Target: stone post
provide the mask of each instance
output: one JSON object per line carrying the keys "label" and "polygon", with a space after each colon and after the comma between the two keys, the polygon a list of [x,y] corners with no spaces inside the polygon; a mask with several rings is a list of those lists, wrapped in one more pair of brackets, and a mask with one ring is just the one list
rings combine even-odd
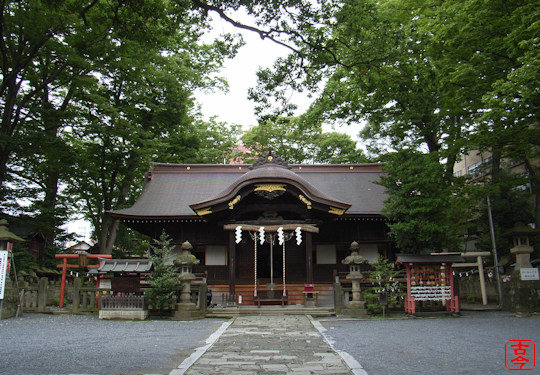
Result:
{"label": "stone post", "polygon": [[45,312],[46,308],[47,301],[48,285],[49,281],[46,277],[42,277],[39,281],[38,288],[38,307],[37,312]]}
{"label": "stone post", "polygon": [[343,306],[343,291],[340,283],[334,283],[334,308],[336,315],[340,315],[342,314]]}
{"label": "stone post", "polygon": [[72,313],[78,313],[80,308],[80,295],[81,279],[77,276],[74,280],[73,284],[73,288],[72,309]]}
{"label": "stone post", "polygon": [[206,293],[207,295],[207,284],[202,282],[199,286],[199,290],[198,307],[200,312],[203,317],[206,316],[207,306]]}

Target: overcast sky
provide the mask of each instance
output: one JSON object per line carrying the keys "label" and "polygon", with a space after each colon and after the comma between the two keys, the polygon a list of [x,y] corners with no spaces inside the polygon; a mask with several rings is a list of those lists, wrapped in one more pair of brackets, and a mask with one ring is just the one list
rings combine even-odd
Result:
{"label": "overcast sky", "polygon": [[[218,120],[241,125],[246,129],[256,125],[257,121],[254,111],[254,103],[247,99],[249,88],[256,86],[257,81],[256,72],[261,68],[270,68],[278,57],[286,57],[290,50],[267,39],[262,39],[254,32],[236,28],[212,14],[212,32],[208,34],[209,39],[225,33],[241,34],[245,42],[234,59],[227,60],[220,75],[226,78],[229,84],[229,89],[227,93],[222,92],[208,93],[197,91],[195,96],[200,103],[203,115],[207,119],[213,116],[217,116]],[[297,114],[301,113],[307,109],[312,101],[306,94],[296,93],[290,97],[291,102],[298,106]],[[349,134],[352,138],[358,140],[358,127],[348,126],[342,126],[334,130]],[[234,18],[248,25],[254,25],[248,17],[238,12]],[[333,130],[328,126],[324,126],[325,131]]]}
{"label": "overcast sky", "polygon": [[[202,112],[206,119],[215,115],[220,120],[232,124],[238,124],[246,128],[256,125],[257,121],[254,112],[254,102],[247,100],[248,89],[255,86],[257,81],[256,75],[257,69],[270,67],[277,58],[286,56],[290,50],[267,39],[262,39],[254,32],[238,29],[213,14],[212,32],[207,35],[210,39],[224,33],[242,34],[245,44],[234,59],[226,60],[224,68],[219,75],[225,77],[230,85],[227,93],[220,92],[210,93],[196,92],[196,96],[202,107]],[[310,100],[305,96],[299,94],[292,97],[293,101],[300,106],[299,110],[304,110],[309,106]],[[240,15],[238,19],[248,24],[252,24],[247,18]]]}

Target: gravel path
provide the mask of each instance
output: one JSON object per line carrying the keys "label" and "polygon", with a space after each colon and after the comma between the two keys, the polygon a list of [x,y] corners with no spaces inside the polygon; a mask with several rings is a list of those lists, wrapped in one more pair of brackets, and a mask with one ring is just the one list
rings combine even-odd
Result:
{"label": "gravel path", "polygon": [[[224,320],[211,319],[189,322],[159,321],[102,321],[93,316],[61,316],[27,314],[22,318],[0,321],[0,374],[13,375],[44,374],[167,374],[193,352],[194,348],[201,346],[209,335],[220,327]],[[504,347],[507,340],[531,340],[540,346],[540,316],[517,318],[506,312],[465,312],[461,318],[446,317],[399,320],[359,320],[321,319],[327,337],[335,342],[333,347],[351,354],[362,365],[369,375],[481,375],[507,375],[511,373],[504,366]],[[537,358],[537,367],[526,374],[540,374],[540,358]]]}
{"label": "gravel path", "polygon": [[506,312],[465,312],[462,317],[425,318],[402,320],[375,320],[369,321],[329,319],[321,320],[322,325],[327,329],[326,336],[335,341],[334,347],[349,353],[362,365],[369,375],[472,375],[507,375],[513,372],[505,369],[505,343],[509,340],[533,340],[536,344],[537,350],[536,367],[531,371],[521,371],[531,375],[540,373],[540,361],[538,357],[540,342],[540,316],[525,318],[517,318]]}
{"label": "gravel path", "polygon": [[224,320],[210,319],[188,322],[166,321],[103,321],[94,316],[66,315],[62,316],[26,314],[21,318],[16,318],[0,321],[0,374],[11,375],[44,374],[128,374],[157,373],[167,374],[192,353],[193,349],[204,344],[204,340],[222,324]]}

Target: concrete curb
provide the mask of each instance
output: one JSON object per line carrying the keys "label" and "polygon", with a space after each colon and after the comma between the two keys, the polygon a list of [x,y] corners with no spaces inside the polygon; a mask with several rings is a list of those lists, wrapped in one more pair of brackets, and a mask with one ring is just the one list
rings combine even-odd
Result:
{"label": "concrete curb", "polygon": [[201,356],[205,354],[207,350],[211,348],[212,346],[226,330],[234,321],[237,318],[233,318],[228,321],[223,323],[219,328],[206,339],[204,346],[195,349],[195,351],[187,358],[175,369],[170,372],[169,375],[183,375]]}
{"label": "concrete curb", "polygon": [[348,353],[344,351],[338,350],[334,347],[334,341],[325,334],[326,330],[319,321],[315,321],[311,315],[307,315],[307,316],[314,327],[321,335],[327,344],[331,347],[333,351],[337,353],[352,371],[354,375],[368,375],[359,362],[352,356]]}

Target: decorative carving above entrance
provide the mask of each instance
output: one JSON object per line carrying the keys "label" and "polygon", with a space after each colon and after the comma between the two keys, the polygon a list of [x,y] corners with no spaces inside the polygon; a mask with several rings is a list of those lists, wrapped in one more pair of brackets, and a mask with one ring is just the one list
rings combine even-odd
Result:
{"label": "decorative carving above entrance", "polygon": [[269,200],[276,198],[282,195],[286,190],[285,188],[286,184],[257,184],[254,190],[256,195],[260,196]]}

